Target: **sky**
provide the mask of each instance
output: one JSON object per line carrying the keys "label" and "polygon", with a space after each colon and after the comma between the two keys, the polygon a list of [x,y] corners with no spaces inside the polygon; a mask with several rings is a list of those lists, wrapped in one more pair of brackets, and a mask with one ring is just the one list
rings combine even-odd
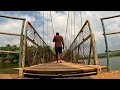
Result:
{"label": "sky", "polygon": [[[13,17],[26,18],[27,21],[31,22],[31,23],[35,28],[39,34],[44,40],[46,43],[52,47],[54,47],[54,42],[53,44],[52,40],[56,32],[59,32],[61,36],[65,39],[65,47],[66,45],[68,49],[70,45],[80,30],[82,26],[85,22],[87,19],[90,22],[92,31],[94,33],[96,41],[96,45],[98,53],[106,52],[105,51],[105,43],[103,34],[103,30],[100,18],[108,17],[118,15],[120,15],[120,11],[69,11],[69,20],[68,17],[68,11],[51,11],[51,14],[50,11],[11,11],[0,11],[0,15],[13,16]],[[18,20],[7,19],[0,17],[0,32],[5,32],[19,34],[21,33],[22,21]],[[116,18],[107,20],[104,20],[105,28],[107,33],[114,32],[120,32],[120,17]],[[0,46],[3,46],[7,44],[10,44],[15,45],[13,44],[19,45],[20,43],[20,37],[5,35],[0,35]],[[108,40],[108,48],[111,50],[119,49],[120,47],[120,34],[115,34],[117,35],[111,35],[107,36]],[[43,29],[44,31],[44,38],[43,35]],[[67,18],[68,20],[68,26],[67,23]],[[67,34],[66,31],[66,26],[67,28]]]}

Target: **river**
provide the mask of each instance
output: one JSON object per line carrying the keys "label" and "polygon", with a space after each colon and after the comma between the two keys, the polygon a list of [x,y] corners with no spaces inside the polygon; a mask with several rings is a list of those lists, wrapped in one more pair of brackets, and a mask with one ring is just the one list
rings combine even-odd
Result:
{"label": "river", "polygon": [[[120,70],[120,56],[116,57],[111,57],[109,58],[109,62],[110,70]],[[107,58],[99,58],[99,64],[102,65],[107,66]]]}

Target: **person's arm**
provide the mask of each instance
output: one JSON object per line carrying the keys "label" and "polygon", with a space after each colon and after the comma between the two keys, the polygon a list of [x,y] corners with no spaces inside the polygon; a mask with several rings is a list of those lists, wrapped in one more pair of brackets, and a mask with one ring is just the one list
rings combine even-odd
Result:
{"label": "person's arm", "polygon": [[63,48],[64,50],[64,41],[62,37],[62,42]]}
{"label": "person's arm", "polygon": [[55,42],[55,37],[54,35],[53,42]]}
{"label": "person's arm", "polygon": [[64,48],[64,41],[63,43],[63,50]]}

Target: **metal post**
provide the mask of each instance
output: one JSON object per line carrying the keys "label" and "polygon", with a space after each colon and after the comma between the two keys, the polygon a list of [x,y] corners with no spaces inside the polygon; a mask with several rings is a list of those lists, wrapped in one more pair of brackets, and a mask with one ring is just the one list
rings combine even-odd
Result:
{"label": "metal post", "polygon": [[22,68],[26,67],[25,66],[25,62],[26,54],[26,38],[27,34],[28,22],[26,22],[26,26],[25,31],[23,42],[23,50],[22,63]]}
{"label": "metal post", "polygon": [[91,41],[93,49],[94,62],[95,65],[98,65],[99,64],[97,51],[96,46],[95,38],[93,33],[92,32],[91,25],[89,21],[87,20],[90,33],[91,37]]}
{"label": "metal post", "polygon": [[25,22],[26,19],[24,19],[22,25],[21,35],[20,40],[20,49],[19,62],[19,68],[21,68],[23,63],[22,64],[22,60],[23,54],[22,56],[23,50],[23,34]]}
{"label": "metal post", "polygon": [[106,34],[104,25],[103,20],[102,18],[101,21],[103,29],[104,36],[105,40],[106,50],[107,59],[107,63],[108,71],[110,70],[109,65],[109,58],[108,47]]}
{"label": "metal post", "polygon": [[97,65],[99,64],[98,60],[98,56],[96,46],[95,38],[93,33],[91,33],[91,40],[93,51],[94,60],[94,64]]}
{"label": "metal post", "polygon": [[71,57],[72,61],[72,64],[74,62],[73,57],[73,51],[70,53],[72,53]]}

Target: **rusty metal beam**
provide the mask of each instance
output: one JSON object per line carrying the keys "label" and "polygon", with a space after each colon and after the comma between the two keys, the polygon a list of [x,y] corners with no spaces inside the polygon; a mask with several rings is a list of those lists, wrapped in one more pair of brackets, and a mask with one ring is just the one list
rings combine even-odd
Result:
{"label": "rusty metal beam", "polygon": [[13,19],[21,20],[25,20],[25,18],[21,18],[9,16],[1,15],[0,16],[1,17]]}
{"label": "rusty metal beam", "polygon": [[41,37],[37,32],[35,28],[34,28],[30,22],[27,23],[30,25],[30,26],[39,37],[43,42],[44,43],[47,45]]}
{"label": "rusty metal beam", "polygon": [[8,51],[0,50],[0,53],[20,53],[17,51]]}
{"label": "rusty metal beam", "polygon": [[[116,32],[112,33],[106,33],[106,35],[117,34],[119,34],[120,32]],[[104,36],[104,33],[103,34]]]}
{"label": "rusty metal beam", "polygon": [[35,42],[33,42],[35,41],[31,39],[27,36],[26,38],[34,44],[39,47],[39,45]]}
{"label": "rusty metal beam", "polygon": [[90,35],[84,39],[83,40],[82,42],[75,47],[72,51],[77,48],[77,47],[81,45],[92,36]]}
{"label": "rusty metal beam", "polygon": [[116,15],[114,16],[103,18],[101,18],[101,20],[113,18],[118,17],[120,17],[120,15]]}
{"label": "rusty metal beam", "polygon": [[22,36],[20,34],[16,34],[3,32],[0,32],[0,34],[10,35],[17,36]]}

